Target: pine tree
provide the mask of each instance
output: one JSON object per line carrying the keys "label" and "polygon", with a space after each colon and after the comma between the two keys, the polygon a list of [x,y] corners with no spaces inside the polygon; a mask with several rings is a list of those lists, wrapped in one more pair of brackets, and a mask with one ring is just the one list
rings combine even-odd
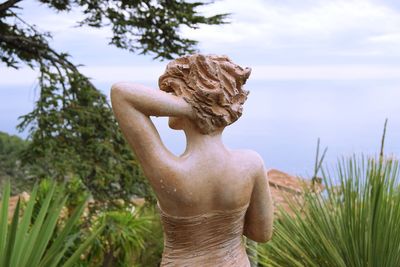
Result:
{"label": "pine tree", "polygon": [[[67,53],[55,51],[50,45],[51,33],[41,32],[18,14],[22,0],[9,0],[0,4],[0,60],[9,67],[18,69],[23,63],[39,71],[38,84],[40,94],[33,111],[21,118],[19,129],[29,131],[29,144],[23,155],[24,162],[37,167],[37,176],[63,180],[78,176],[97,199],[128,198],[134,195],[152,198],[152,195],[136,161],[119,130],[106,97],[78,70],[77,65],[71,62]],[[73,9],[81,10],[85,18],[76,23],[80,26],[99,27],[110,27],[112,32],[110,44],[122,49],[141,54],[151,54],[156,59],[168,59],[195,51],[196,41],[180,37],[179,28],[183,25],[196,29],[202,24],[215,25],[225,23],[227,14],[220,14],[208,17],[198,13],[196,9],[206,3],[178,0],[122,0],[118,1],[106,0],[38,0],[56,12],[65,13]]]}

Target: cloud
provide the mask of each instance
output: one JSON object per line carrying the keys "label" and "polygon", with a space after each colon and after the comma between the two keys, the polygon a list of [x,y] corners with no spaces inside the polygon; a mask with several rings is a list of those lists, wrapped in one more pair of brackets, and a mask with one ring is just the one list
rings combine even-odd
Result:
{"label": "cloud", "polygon": [[390,33],[373,36],[369,37],[368,40],[369,42],[377,44],[400,44],[400,32],[398,33]]}
{"label": "cloud", "polygon": [[[295,66],[273,65],[254,65],[252,68],[251,80],[258,81],[291,80],[369,80],[392,79],[400,80],[400,66],[370,65],[299,65]],[[108,66],[86,67],[81,69],[84,73],[98,82],[107,83],[114,82],[119,80],[142,81],[157,83],[158,78],[163,72],[165,68],[164,64],[160,63],[152,66],[142,66],[138,67],[134,66],[129,67],[113,66]]]}
{"label": "cloud", "polygon": [[298,46],[318,46],[322,44],[326,45],[350,47],[359,45],[372,36],[388,34],[400,34],[400,12],[392,8],[383,1],[361,0],[326,0],[304,1],[280,1],[266,0],[238,1],[228,0],[226,1],[219,1],[207,7],[203,12],[209,15],[224,12],[232,13],[232,23],[218,27],[210,26],[204,26],[199,30],[184,29],[183,33],[192,38],[200,40],[205,48],[210,50],[214,47],[220,48],[224,45],[228,50],[230,46],[240,45],[244,48],[252,47],[265,48]]}
{"label": "cloud", "polygon": [[[376,65],[291,65],[287,66],[283,65],[253,65],[250,79],[253,81],[277,81],[310,80],[345,80],[349,81],[354,80],[400,80],[400,66]],[[158,77],[164,72],[165,66],[163,63],[154,63],[153,65],[143,66],[108,66],[89,66],[80,68],[83,73],[92,79],[94,83],[105,84],[110,84],[119,81],[143,82],[147,84],[157,85]],[[27,85],[32,86],[36,81],[37,73],[28,68],[24,68],[17,70],[1,67],[0,71],[7,79],[0,79],[0,87],[16,85]]]}
{"label": "cloud", "polygon": [[111,30],[107,27],[98,28],[83,26],[85,27],[78,27],[78,22],[83,20],[85,18],[82,14],[82,9],[78,8],[74,8],[67,12],[56,12],[45,5],[30,1],[25,1],[21,3],[22,8],[20,12],[25,20],[30,23],[37,25],[40,30],[44,32],[49,32],[60,41],[72,38],[86,38],[91,37],[106,38],[111,36]]}
{"label": "cloud", "polygon": [[253,69],[251,78],[255,80],[267,81],[270,80],[370,80],[393,79],[400,80],[400,66],[370,65],[322,65],[296,66],[263,65],[259,66],[254,66]]}
{"label": "cloud", "polygon": [[10,68],[0,66],[0,90],[6,87],[13,86],[34,86],[37,82],[38,73],[35,71],[29,68],[25,67],[23,67],[17,70]]}
{"label": "cloud", "polygon": [[[400,51],[395,44],[400,43],[400,11],[390,6],[387,1],[365,0],[306,0],[302,1],[288,0],[255,0],[243,1],[226,0],[215,2],[202,8],[202,12],[207,15],[231,12],[231,24],[219,26],[204,26],[198,30],[182,29],[183,33],[189,37],[199,40],[203,53],[229,54],[238,64],[249,65],[253,68],[252,79],[260,81],[283,80],[347,80],[396,79],[400,70],[400,66],[395,60],[395,55],[400,55]],[[80,18],[79,12],[64,14],[57,14],[47,8],[28,1],[23,2],[27,19],[44,29],[56,32],[54,42],[74,56],[79,54],[78,60],[89,66],[81,68],[84,73],[92,78],[94,82],[107,83],[124,80],[156,83],[159,76],[164,70],[166,63],[152,62],[149,57],[131,57],[128,52],[105,46],[104,36],[108,36],[106,29],[98,31],[94,29],[73,27]],[[27,84],[31,85],[37,77],[36,72],[23,68],[20,72],[0,67],[1,76],[8,78],[0,80],[0,86]],[[362,62],[356,59],[362,58]]]}
{"label": "cloud", "polygon": [[[252,68],[251,80],[256,81],[274,81],[307,80],[389,80],[400,80],[400,66],[370,65],[300,65],[294,66],[272,65],[254,65]],[[111,84],[118,81],[144,82],[148,84],[157,84],[158,78],[164,71],[165,67],[163,63],[147,66],[105,66],[85,67],[81,68],[82,72],[89,77],[91,77],[95,83],[103,83]]]}
{"label": "cloud", "polygon": [[[250,0],[246,1],[226,0],[221,0],[202,7],[199,11],[206,15],[214,15],[220,13],[231,13],[230,24],[217,26],[213,25],[204,25],[196,30],[186,27],[182,27],[181,31],[184,36],[198,40],[200,50],[205,53],[227,54],[239,59],[251,58],[259,63],[280,56],[273,61],[278,62],[284,57],[293,58],[293,62],[299,62],[301,55],[304,64],[308,58],[322,62],[333,56],[338,56],[347,60],[351,57],[360,57],[372,59],[387,57],[400,56],[400,51],[394,46],[400,43],[400,9],[395,7],[390,0],[288,0]],[[35,2],[26,1],[22,3],[25,9],[21,11],[28,22],[32,22],[38,25],[41,29],[53,32],[54,38],[53,43],[57,49],[67,51],[74,55],[91,58],[97,63],[94,51],[97,55],[101,43],[104,47],[112,33],[109,28],[96,29],[87,27],[76,28],[76,22],[84,18],[77,9],[67,13],[55,13],[44,5],[40,5]]]}
{"label": "cloud", "polygon": [[157,84],[158,78],[165,70],[165,64],[160,63],[149,66],[106,66],[84,67],[81,68],[82,72],[87,76],[92,78],[94,82],[103,83],[107,83],[111,84],[119,81],[144,82]]}

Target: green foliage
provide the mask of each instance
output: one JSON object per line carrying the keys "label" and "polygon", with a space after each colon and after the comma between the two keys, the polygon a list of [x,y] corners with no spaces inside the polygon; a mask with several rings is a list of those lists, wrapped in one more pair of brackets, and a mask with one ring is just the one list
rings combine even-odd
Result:
{"label": "green foliage", "polygon": [[[25,163],[36,167],[34,174],[40,178],[47,177],[60,180],[65,180],[72,176],[81,179],[96,199],[109,199],[122,197],[128,199],[132,196],[143,196],[150,200],[155,199],[135,160],[119,130],[106,97],[78,70],[77,66],[70,62],[66,53],[59,53],[51,48],[48,41],[51,37],[51,33],[38,31],[36,26],[28,23],[17,13],[20,0],[9,0],[0,4],[0,60],[9,67],[18,68],[21,62],[40,71],[39,84],[40,96],[33,111],[21,118],[20,130],[28,129],[30,142],[23,157]],[[85,18],[78,24],[93,27],[111,27],[112,33],[111,44],[120,48],[138,52],[142,54],[152,53],[157,58],[164,59],[193,52],[196,41],[180,37],[179,30],[182,26],[196,28],[203,24],[223,24],[226,15],[222,14],[209,17],[200,15],[196,9],[206,4],[199,2],[189,2],[173,0],[118,1],[100,0],[93,1],[79,0],[66,1],[52,0],[39,0],[58,12],[66,12],[72,9],[81,10]]]}
{"label": "green foliage", "polygon": [[64,194],[55,194],[56,190],[55,183],[52,184],[41,205],[39,212],[35,218],[32,217],[36,204],[36,197],[39,189],[35,185],[25,209],[21,216],[21,201],[18,201],[11,223],[8,223],[8,209],[10,190],[10,185],[8,182],[4,189],[2,204],[0,210],[0,266],[9,267],[31,267],[72,266],[76,263],[80,256],[91,244],[96,236],[102,231],[102,227],[98,228],[66,258],[63,258],[74,243],[77,236],[72,234],[71,231],[78,220],[84,208],[84,202],[79,205],[69,219],[65,221],[64,227],[55,234],[55,230],[59,221],[61,211],[67,199]]}
{"label": "green foliage", "polygon": [[25,149],[27,143],[20,138],[16,136],[11,136],[4,132],[0,132],[0,171],[6,175],[13,176],[17,175],[18,170],[19,166],[19,153]]}
{"label": "green foliage", "polygon": [[18,126],[22,129],[29,127],[31,141],[23,156],[24,162],[36,167],[35,175],[39,178],[48,177],[62,181],[75,177],[80,178],[96,199],[110,199],[119,197],[128,198],[133,195],[145,196],[151,198],[146,181],[141,173],[140,169],[119,130],[109,105],[104,96],[96,90],[89,80],[76,72],[56,67],[51,68],[43,64],[40,80],[41,94],[34,111],[22,117],[22,123]]}
{"label": "green foliage", "polygon": [[64,11],[69,10],[78,5],[82,7],[86,18],[79,23],[80,26],[85,25],[98,28],[107,26],[111,24],[111,28],[113,35],[109,44],[134,52],[139,50],[141,54],[153,53],[156,58],[164,58],[171,59],[175,56],[194,52],[193,46],[198,42],[190,39],[184,38],[178,34],[181,24],[192,28],[196,28],[201,24],[222,24],[227,15],[223,14],[207,17],[198,14],[196,8],[206,5],[201,2],[189,2],[177,0],[163,0],[153,1],[149,0],[135,1],[101,1],[85,0],[64,2],[48,0],[39,0],[42,2],[59,11]]}
{"label": "green foliage", "polygon": [[163,243],[164,239],[162,226],[158,211],[155,205],[151,205],[145,207],[142,211],[143,211],[142,216],[144,216],[152,218],[151,224],[147,226],[149,233],[144,237],[144,241],[143,248],[140,252],[136,257],[135,267],[160,266],[162,254],[164,247]]}
{"label": "green foliage", "polygon": [[[169,59],[195,51],[196,40],[184,38],[180,35],[180,28],[184,26],[196,29],[203,24],[214,25],[226,23],[227,14],[219,14],[212,16],[204,16],[198,12],[198,8],[210,3],[177,0],[161,0],[153,1],[149,0],[133,1],[122,0],[118,1],[108,0],[72,0],[68,1],[50,0],[38,0],[58,12],[67,12],[73,9],[80,10],[85,18],[76,24],[79,26],[88,26],[96,28],[109,27],[112,33],[109,43],[117,47],[142,54],[153,54],[156,58]],[[19,0],[7,0],[6,4],[0,5],[0,59],[9,66],[16,67],[19,59],[25,62],[33,63],[39,57],[51,58],[54,51],[50,51],[47,41],[51,33],[40,33],[31,25],[26,25],[5,19],[19,17],[12,9],[18,7]]]}
{"label": "green foliage", "polygon": [[73,178],[69,179],[65,186],[65,190],[67,193],[69,197],[67,201],[66,206],[73,209],[77,207],[81,203],[87,199],[89,195],[89,193],[87,189],[79,177],[71,177]]}
{"label": "green foliage", "polygon": [[88,219],[95,224],[99,222],[105,226],[104,230],[96,239],[92,248],[81,261],[80,266],[89,266],[93,267],[98,266],[122,267],[139,266],[157,266],[160,261],[161,255],[161,251],[156,251],[155,249],[162,247],[162,234],[160,225],[154,213],[154,210],[148,207],[136,208],[123,207],[116,210],[101,212],[97,215]]}
{"label": "green foliage", "polygon": [[29,143],[16,136],[11,136],[6,133],[0,132],[0,189],[4,183],[8,179],[10,179],[12,183],[12,194],[19,193],[23,191],[28,191],[32,188],[33,184],[33,179],[29,179],[30,168],[21,166],[21,162],[20,155],[26,148]]}
{"label": "green foliage", "polygon": [[259,257],[265,266],[275,266],[362,267],[366,266],[377,267],[387,267],[400,266],[400,229],[399,225],[400,213],[399,162],[393,159],[354,158],[343,160],[339,163],[334,176],[327,171],[322,171],[326,189],[322,194],[311,191],[306,192],[303,203],[298,203],[292,206],[293,215],[282,210],[280,216],[275,222],[274,236],[271,242],[266,245],[259,246]]}

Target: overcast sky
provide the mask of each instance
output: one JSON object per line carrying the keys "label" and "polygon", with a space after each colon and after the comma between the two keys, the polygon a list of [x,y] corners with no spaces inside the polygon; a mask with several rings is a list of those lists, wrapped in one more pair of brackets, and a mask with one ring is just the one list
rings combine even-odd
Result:
{"label": "overcast sky", "polygon": [[[235,147],[249,147],[258,151],[263,157],[268,167],[275,167],[303,175],[312,171],[315,144],[318,137],[329,147],[328,163],[333,163],[336,157],[354,152],[375,153],[378,149],[384,118],[389,117],[387,152],[400,155],[400,1],[378,0],[224,0],[211,4],[201,10],[204,14],[231,13],[230,24],[219,26],[204,26],[197,30],[182,28],[182,35],[199,40],[198,48],[202,53],[225,54],[238,64],[249,67],[253,70],[247,85],[251,93],[245,106],[243,118],[226,130],[225,138],[228,145]],[[156,88],[158,76],[163,72],[166,62],[153,61],[151,56],[139,56],[106,45],[110,34],[108,29],[75,28],[76,22],[81,18],[78,12],[56,14],[34,1],[22,1],[24,9],[20,11],[26,20],[53,34],[52,45],[59,51],[68,51],[75,63],[85,65],[82,69],[107,96],[111,84],[120,80],[140,82]],[[36,83],[36,72],[24,67],[17,71],[0,66],[0,130],[16,134],[17,117],[30,111],[38,93],[34,90]],[[168,131],[165,122],[157,122],[164,140],[174,152],[179,153],[184,147],[182,135]]]}

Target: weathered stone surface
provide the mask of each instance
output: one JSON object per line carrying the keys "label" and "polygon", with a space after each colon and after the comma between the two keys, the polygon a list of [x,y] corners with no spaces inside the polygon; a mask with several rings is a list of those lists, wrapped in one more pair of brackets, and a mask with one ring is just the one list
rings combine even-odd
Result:
{"label": "weathered stone surface", "polygon": [[[244,267],[250,265],[242,240],[242,234],[257,242],[267,242],[272,236],[273,207],[267,177],[262,159],[256,152],[248,150],[231,150],[222,143],[222,133],[225,127],[237,120],[242,113],[242,108],[248,93],[242,88],[250,74],[250,69],[241,67],[235,64],[226,56],[202,55],[195,54],[177,59],[168,64],[165,74],[160,77],[160,90],[153,90],[141,85],[122,82],[113,85],[111,93],[112,106],[120,127],[142,167],[144,172],[156,194],[164,230],[164,250],[161,266],[237,266]],[[150,116],[162,116],[169,117],[169,125],[172,129],[183,130],[186,136],[186,150],[181,156],[175,156],[165,147]]]}

